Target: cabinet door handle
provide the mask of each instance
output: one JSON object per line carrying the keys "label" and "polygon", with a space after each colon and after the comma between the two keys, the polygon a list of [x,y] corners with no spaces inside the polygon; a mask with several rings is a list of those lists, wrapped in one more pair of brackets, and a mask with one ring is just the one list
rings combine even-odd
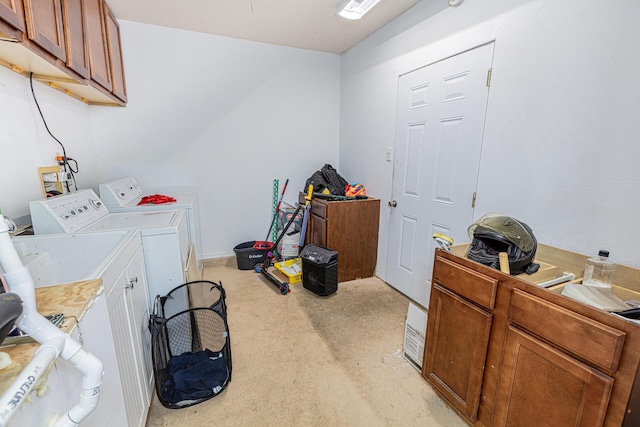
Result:
{"label": "cabinet door handle", "polygon": [[133,289],[135,284],[139,281],[138,280],[137,276],[129,280],[129,281],[125,287],[128,289]]}
{"label": "cabinet door handle", "polygon": [[394,208],[397,206],[397,201],[395,200],[391,200],[393,201],[389,201],[388,204],[389,207]]}

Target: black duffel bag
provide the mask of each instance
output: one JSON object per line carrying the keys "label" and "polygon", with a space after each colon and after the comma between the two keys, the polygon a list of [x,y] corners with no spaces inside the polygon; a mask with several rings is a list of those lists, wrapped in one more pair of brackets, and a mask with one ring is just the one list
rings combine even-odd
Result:
{"label": "black duffel bag", "polygon": [[332,195],[345,196],[345,189],[348,183],[330,164],[325,164],[322,168],[314,173],[311,177],[307,179],[303,192],[307,193],[309,185],[313,185],[313,191],[321,193],[326,188]]}

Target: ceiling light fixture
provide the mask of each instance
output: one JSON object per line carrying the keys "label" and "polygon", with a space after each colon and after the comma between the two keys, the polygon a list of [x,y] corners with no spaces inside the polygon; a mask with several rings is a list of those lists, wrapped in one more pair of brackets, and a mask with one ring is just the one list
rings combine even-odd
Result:
{"label": "ceiling light fixture", "polygon": [[338,6],[336,10],[339,15],[345,18],[354,20],[359,19],[378,3],[381,0],[343,0]]}

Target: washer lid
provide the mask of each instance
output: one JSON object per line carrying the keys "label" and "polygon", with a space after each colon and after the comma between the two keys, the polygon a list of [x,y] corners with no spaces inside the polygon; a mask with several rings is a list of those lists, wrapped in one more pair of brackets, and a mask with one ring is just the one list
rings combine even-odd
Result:
{"label": "washer lid", "polygon": [[178,210],[164,210],[160,211],[150,211],[138,212],[116,213],[110,214],[93,223],[81,231],[91,231],[139,228],[142,235],[159,234],[175,233],[179,224],[184,219],[184,211]]}

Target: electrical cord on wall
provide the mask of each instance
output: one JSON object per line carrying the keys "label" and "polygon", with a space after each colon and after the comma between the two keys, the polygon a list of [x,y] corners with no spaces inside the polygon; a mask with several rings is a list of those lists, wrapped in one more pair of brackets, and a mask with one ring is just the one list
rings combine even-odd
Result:
{"label": "electrical cord on wall", "polygon": [[[29,76],[30,86],[33,98],[46,130],[53,139],[61,146],[63,155],[62,159],[61,164],[64,168],[64,171],[69,173],[73,182],[73,185],[76,191],[78,189],[75,178],[75,174],[79,172],[79,167],[77,161],[74,159],[67,157],[65,148],[61,141],[53,135],[48,126],[44,116],[38,102],[34,89],[33,84],[33,72],[31,72]],[[65,185],[68,192],[70,191],[69,185],[68,181],[65,181]],[[70,161],[75,164],[75,170],[71,165]]]}

